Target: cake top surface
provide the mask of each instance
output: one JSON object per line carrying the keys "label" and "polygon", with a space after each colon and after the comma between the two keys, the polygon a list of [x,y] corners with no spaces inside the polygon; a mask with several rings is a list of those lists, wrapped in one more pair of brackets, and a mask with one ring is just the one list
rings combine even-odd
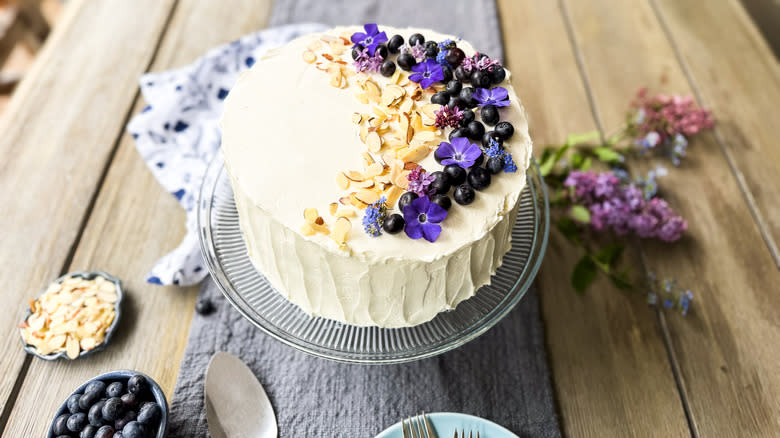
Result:
{"label": "cake top surface", "polygon": [[[394,213],[409,219],[409,209],[399,209],[397,197],[416,187],[427,201],[433,198],[430,188],[424,189],[433,172],[444,170],[434,155],[438,148],[467,161],[477,148],[487,160],[491,155],[480,139],[447,139],[453,128],[436,126],[434,119],[443,109],[430,101],[434,94],[445,89],[443,83],[416,83],[408,78],[416,73],[397,68],[392,76],[369,71],[357,72],[362,68],[374,69],[379,51],[370,56],[370,46],[363,52],[362,63],[353,61],[350,38],[369,43],[377,32],[369,26],[338,27],[322,33],[303,36],[279,48],[268,51],[251,69],[241,75],[225,101],[222,147],[227,169],[237,188],[258,208],[294,231],[338,253],[377,260],[395,258],[436,259],[480,238],[513,209],[526,183],[525,172],[532,154],[526,116],[506,73],[506,80],[486,87],[481,100],[509,98],[498,109],[500,120],[511,123],[515,131],[495,153],[511,153],[517,170],[493,174],[487,187],[473,192],[474,202],[464,206],[454,201],[447,211],[418,200],[412,213],[418,219],[421,207],[434,221],[443,211],[447,217],[438,223],[441,232],[435,237],[428,226],[423,236],[406,221],[405,231],[394,234],[376,229],[364,230],[364,216],[387,218]],[[407,43],[413,34],[421,34],[429,41],[453,40],[469,59],[477,53],[468,42],[429,30],[378,27],[388,36],[401,35]],[[386,198],[387,211],[365,206]],[[483,122],[480,107],[474,108],[477,121]],[[420,178],[409,187],[409,175]],[[400,63],[393,53],[387,58]],[[451,189],[448,198],[457,197]]]}

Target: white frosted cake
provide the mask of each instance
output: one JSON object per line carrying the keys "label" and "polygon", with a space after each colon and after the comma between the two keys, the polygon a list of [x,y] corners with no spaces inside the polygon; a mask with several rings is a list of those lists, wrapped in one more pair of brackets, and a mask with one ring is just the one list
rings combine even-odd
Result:
{"label": "white frosted cake", "polygon": [[509,75],[498,62],[477,53],[468,42],[427,30],[368,26],[336,28],[323,33],[304,36],[267,53],[239,78],[224,104],[222,148],[249,256],[256,267],[280,293],[307,313],[359,326],[401,327],[422,324],[474,295],[478,288],[489,283],[511,244],[511,233],[532,150],[525,112],[509,81]]}

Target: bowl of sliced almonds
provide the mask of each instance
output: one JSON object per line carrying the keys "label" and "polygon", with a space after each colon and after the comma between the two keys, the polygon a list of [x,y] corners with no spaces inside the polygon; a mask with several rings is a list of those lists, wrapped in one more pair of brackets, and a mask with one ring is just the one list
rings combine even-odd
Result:
{"label": "bowl of sliced almonds", "polygon": [[115,331],[121,315],[120,307],[123,297],[122,285],[120,280],[104,272],[98,271],[79,271],[67,274],[59,278],[46,287],[36,299],[31,300],[25,319],[18,325],[25,351],[44,360],[55,360],[60,358],[77,359],[105,348]]}

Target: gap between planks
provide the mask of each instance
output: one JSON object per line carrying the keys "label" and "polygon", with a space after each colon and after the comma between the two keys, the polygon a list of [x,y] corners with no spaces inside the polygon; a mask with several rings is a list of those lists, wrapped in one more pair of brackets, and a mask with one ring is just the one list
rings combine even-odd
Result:
{"label": "gap between planks", "polygon": [[[679,363],[671,343],[671,335],[663,312],[659,307],[656,311],[658,325],[662,335],[664,347],[675,382],[681,405],[684,412],[691,436],[695,438],[699,437],[697,429],[689,407],[688,397],[683,384],[683,379]],[[604,127],[601,121],[597,105],[584,64],[583,55],[580,49],[565,0],[559,0],[559,6],[566,29],[567,35],[576,59],[579,72],[583,83],[593,116],[603,142],[605,138]],[[646,264],[643,251],[641,251],[641,245],[637,241],[634,245],[640,248],[638,252],[640,261],[641,271],[646,278],[649,273]]]}
{"label": "gap between planks", "polygon": [[[69,249],[58,276],[67,274],[75,253],[80,243],[87,224],[101,191],[110,167],[114,159],[124,133],[124,129],[133,113],[136,107],[131,105],[123,117],[122,129],[117,134],[94,190],[91,196],[78,227],[77,233]],[[27,353],[19,373],[16,378],[8,399],[0,416],[0,437],[4,432],[13,408],[16,403],[22,384],[26,377],[33,357]],[[148,73],[156,58],[166,32],[162,31],[153,48],[152,55],[144,69]],[[179,1],[175,0],[166,18],[163,29],[167,29],[173,17]],[[140,98],[140,87],[132,99],[133,103]]]}

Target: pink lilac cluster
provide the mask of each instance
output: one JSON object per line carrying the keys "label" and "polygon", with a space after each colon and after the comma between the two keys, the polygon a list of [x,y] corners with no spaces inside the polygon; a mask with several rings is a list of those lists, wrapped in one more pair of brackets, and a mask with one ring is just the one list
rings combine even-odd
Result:
{"label": "pink lilac cluster", "polygon": [[485,55],[483,55],[477,52],[471,57],[467,57],[463,59],[461,65],[465,70],[466,72],[470,72],[475,69],[482,71],[487,69],[493,65],[500,65],[500,62],[498,60],[494,60]]}
{"label": "pink lilac cluster", "polygon": [[418,42],[413,46],[411,46],[407,43],[403,45],[400,49],[400,53],[410,53],[414,57],[417,62],[422,62],[425,58],[425,47]]}
{"label": "pink lilac cluster", "polygon": [[459,110],[458,106],[450,107],[445,105],[433,112],[436,117],[435,122],[435,126],[443,130],[446,127],[457,128],[464,115],[463,111]]}
{"label": "pink lilac cluster", "polygon": [[359,53],[358,57],[353,61],[353,65],[358,72],[379,72],[381,66],[384,60],[379,53],[374,54],[373,56],[369,54],[369,49],[364,47]]}
{"label": "pink lilac cluster", "polygon": [[422,166],[418,166],[407,175],[408,184],[407,191],[416,193],[420,197],[428,195],[429,187],[435,178],[423,169]]}
{"label": "pink lilac cluster", "polygon": [[573,201],[584,205],[590,212],[590,226],[596,231],[603,231],[610,228],[618,235],[633,233],[642,238],[657,238],[667,242],[677,241],[687,228],[687,222],[674,212],[664,199],[656,197],[645,199],[642,190],[632,184],[621,184],[620,179],[612,172],[597,173],[592,171],[571,171],[563,185],[571,188]]}

